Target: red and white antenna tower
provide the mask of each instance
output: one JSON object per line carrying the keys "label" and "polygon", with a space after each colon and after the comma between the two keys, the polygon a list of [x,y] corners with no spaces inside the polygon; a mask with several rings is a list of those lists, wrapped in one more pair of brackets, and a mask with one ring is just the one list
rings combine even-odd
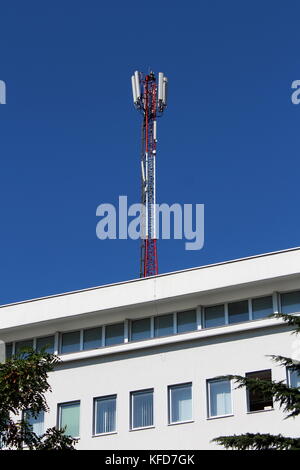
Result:
{"label": "red and white antenna tower", "polygon": [[157,134],[157,117],[161,116],[167,104],[167,85],[168,81],[161,71],[158,75],[158,86],[154,73],[145,74],[135,71],[131,78],[134,106],[143,114],[142,131],[141,171],[142,187],[142,203],[145,209],[142,214],[141,243],[140,277],[146,277],[158,274],[157,240],[156,237],[156,215],[155,211],[156,197],[156,156]]}

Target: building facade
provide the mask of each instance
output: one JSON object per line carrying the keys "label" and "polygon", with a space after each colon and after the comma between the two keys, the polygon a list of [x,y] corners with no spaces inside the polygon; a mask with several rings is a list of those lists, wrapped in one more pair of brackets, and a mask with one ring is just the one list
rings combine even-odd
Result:
{"label": "building facade", "polygon": [[1,306],[0,319],[0,339],[6,342],[6,353],[8,357],[26,346],[44,348],[59,355],[61,361],[48,376],[52,391],[46,396],[50,411],[39,417],[33,424],[35,431],[39,433],[51,426],[67,426],[67,432],[78,439],[77,449],[221,449],[210,441],[217,436],[250,432],[268,433],[298,436],[297,422],[293,419],[284,420],[284,415],[270,398],[249,393],[223,377],[229,374],[250,375],[268,380],[283,380],[300,387],[300,378],[272,362],[268,355],[276,354],[290,357],[297,354],[297,341],[290,328],[280,320],[268,317],[273,312],[300,313],[300,248],[287,250],[141,279]]}

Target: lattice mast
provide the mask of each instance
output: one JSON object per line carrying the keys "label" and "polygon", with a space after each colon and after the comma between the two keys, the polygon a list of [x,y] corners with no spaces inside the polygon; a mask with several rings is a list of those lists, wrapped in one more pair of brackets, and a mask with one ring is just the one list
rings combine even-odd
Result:
{"label": "lattice mast", "polygon": [[161,71],[158,75],[158,85],[154,73],[145,74],[135,71],[131,78],[134,106],[143,114],[142,129],[141,170],[141,201],[145,209],[142,215],[140,271],[140,277],[146,277],[158,274],[158,266],[155,207],[156,201],[156,157],[157,135],[157,117],[161,116],[167,104],[167,85],[168,81]]}

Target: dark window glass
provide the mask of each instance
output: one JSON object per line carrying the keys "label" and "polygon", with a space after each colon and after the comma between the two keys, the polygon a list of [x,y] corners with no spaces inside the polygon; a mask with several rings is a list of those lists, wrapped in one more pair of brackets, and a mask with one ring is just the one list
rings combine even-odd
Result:
{"label": "dark window glass", "polygon": [[281,303],[282,313],[287,313],[285,314],[300,312],[300,291],[297,291],[293,292],[285,293],[281,294]]}
{"label": "dark window glass", "polygon": [[273,303],[272,296],[268,296],[266,297],[259,297],[261,298],[252,299],[252,316],[254,320],[266,317],[271,314],[273,313]]}
{"label": "dark window glass", "polygon": [[154,331],[155,337],[157,337],[171,335],[174,333],[173,322],[173,314],[166,314],[168,315],[164,315],[156,317],[155,316],[154,323]]}
{"label": "dark window glass", "polygon": [[72,332],[64,333],[61,336],[61,353],[69,353],[76,352],[80,351],[80,331],[76,331]]}
{"label": "dark window glass", "polygon": [[228,309],[229,323],[235,323],[247,321],[249,320],[248,303],[247,299],[246,301],[233,302],[228,304]]}
{"label": "dark window glass", "polygon": [[220,326],[225,324],[225,314],[224,305],[218,305],[216,306],[206,307],[204,311],[204,318],[205,328],[214,327]]}
{"label": "dark window glass", "polygon": [[[272,396],[271,395],[257,390],[253,390],[249,387],[247,391],[248,397],[248,411],[259,411],[272,408],[273,404]],[[265,381],[271,381],[271,370],[266,370],[264,371],[260,371],[248,373],[246,375],[247,378],[264,380]]]}
{"label": "dark window glass", "polygon": [[146,318],[144,319],[131,321],[131,340],[134,341],[140,340],[147,339],[151,337],[151,333],[150,318]]}
{"label": "dark window glass", "polygon": [[16,341],[15,348],[16,354],[22,353],[22,350],[25,349],[33,349],[33,339],[29,339],[31,340],[25,340],[17,342]]}
{"label": "dark window glass", "polygon": [[119,323],[115,324],[109,325],[105,327],[105,345],[108,346],[123,343],[124,341],[124,323]]}
{"label": "dark window glass", "polygon": [[102,328],[100,327],[96,327],[98,328],[93,328],[85,330],[84,329],[83,336],[83,349],[86,350],[100,348],[102,345]]}
{"label": "dark window glass", "polygon": [[37,351],[41,351],[43,348],[46,352],[54,354],[54,336],[49,336],[45,337],[37,338],[36,343],[36,347]]}
{"label": "dark window glass", "polygon": [[194,310],[190,310],[188,311],[178,312],[177,315],[177,331],[178,333],[182,333],[190,331],[197,330],[196,311]]}
{"label": "dark window glass", "polygon": [[5,347],[6,349],[6,359],[10,359],[12,356],[13,344],[11,343],[6,343]]}

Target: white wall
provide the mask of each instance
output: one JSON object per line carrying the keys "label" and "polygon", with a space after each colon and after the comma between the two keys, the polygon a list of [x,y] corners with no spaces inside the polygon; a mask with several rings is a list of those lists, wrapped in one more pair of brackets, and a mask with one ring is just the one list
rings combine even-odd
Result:
{"label": "white wall", "polygon": [[[291,355],[293,337],[286,331],[286,327],[276,326],[267,331],[261,330],[199,340],[193,342],[171,345],[107,357],[62,364],[57,371],[51,373],[50,380],[53,391],[47,398],[52,412],[47,417],[46,426],[55,426],[57,403],[75,400],[81,400],[80,417],[80,439],[77,449],[211,449],[220,447],[209,443],[215,436],[246,432],[262,432],[279,433],[296,436],[299,432],[297,422],[292,419],[284,421],[282,412],[277,410],[247,413],[245,389],[232,391],[234,416],[207,420],[206,380],[219,375],[235,373],[243,375],[247,372],[272,368],[272,378],[280,380],[285,379],[285,370],[273,364],[265,354]],[[193,423],[168,425],[167,386],[186,382],[193,382]],[[129,432],[129,392],[154,387],[154,428]],[[93,398],[117,393],[117,434],[106,436],[92,437]]]}

